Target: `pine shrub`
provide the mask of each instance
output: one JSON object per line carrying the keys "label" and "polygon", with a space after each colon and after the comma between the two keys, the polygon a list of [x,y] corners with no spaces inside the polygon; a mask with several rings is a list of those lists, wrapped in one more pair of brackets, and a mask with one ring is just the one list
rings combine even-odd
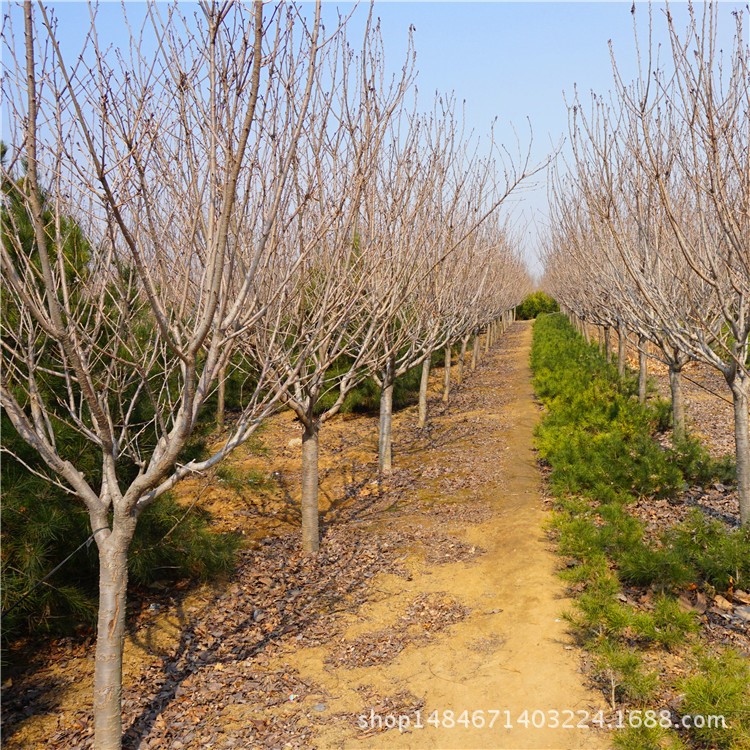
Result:
{"label": "pine shrub", "polygon": [[[652,437],[668,426],[669,404],[657,399],[645,406],[637,402],[634,378],[619,379],[615,368],[581,338],[561,315],[539,317],[535,324],[532,363],[536,393],[546,407],[545,418],[536,433],[540,458],[551,467],[550,484],[557,501],[549,528],[568,564],[561,574],[579,593],[566,617],[578,639],[594,653],[596,673],[613,700],[647,706],[658,688],[658,674],[644,670],[638,647],[672,650],[685,643],[700,626],[695,615],[682,609],[673,594],[689,583],[715,589],[750,588],[750,528],[732,528],[695,508],[686,520],[663,533],[655,543],[645,539],[643,524],[627,512],[627,505],[636,497],[669,496],[687,484],[735,481],[732,461],[714,461],[696,439],[688,438],[666,451]],[[683,692],[682,715],[725,715],[729,728],[695,727],[683,735],[662,727],[631,727],[614,734],[614,745],[621,750],[679,750],[687,738],[691,747],[750,750],[750,666],[744,658],[729,650],[699,661],[698,672],[676,687]],[[621,582],[650,588],[657,593],[650,610],[633,608],[621,594]]]}
{"label": "pine shrub", "polygon": [[516,309],[516,316],[518,320],[525,320],[534,319],[543,314],[555,313],[559,311],[559,305],[552,297],[541,291],[530,293]]}
{"label": "pine shrub", "polygon": [[638,653],[610,639],[606,639],[596,648],[596,669],[600,678],[606,681],[608,689],[615,702],[625,700],[632,704],[646,706],[654,695],[658,686],[658,677],[656,673],[644,669],[642,660]]}
{"label": "pine shrub", "polygon": [[[98,558],[96,545],[93,540],[81,549],[76,550],[91,534],[89,516],[83,505],[49,483],[28,473],[9,459],[3,464],[2,553],[2,584],[3,640],[7,643],[23,635],[69,634],[79,625],[94,625],[97,610]],[[159,580],[176,580],[187,577],[204,579],[227,571],[233,567],[240,539],[234,535],[218,534],[210,530],[208,513],[197,508],[188,509],[166,494],[144,512],[140,519],[129,553],[129,578],[133,584],[146,584]],[[61,562],[72,553],[71,559],[45,583],[35,586]]]}
{"label": "pine shrub", "polygon": [[613,745],[616,750],[684,750],[687,746],[673,730],[660,726],[646,726],[642,724],[638,726],[629,726],[614,733],[613,738]]}
{"label": "pine shrub", "polygon": [[681,714],[693,717],[723,716],[726,726],[693,726],[688,733],[704,746],[729,750],[750,750],[750,665],[747,658],[728,648],[718,655],[700,658],[698,673],[684,680],[681,685],[684,696],[681,706]]}
{"label": "pine shrub", "polygon": [[720,521],[708,518],[696,508],[685,521],[667,532],[665,536],[665,543],[680,556],[684,564],[692,570],[696,579],[701,578],[719,590],[726,590],[733,586],[740,588],[750,587],[750,527],[744,527],[729,529]]}

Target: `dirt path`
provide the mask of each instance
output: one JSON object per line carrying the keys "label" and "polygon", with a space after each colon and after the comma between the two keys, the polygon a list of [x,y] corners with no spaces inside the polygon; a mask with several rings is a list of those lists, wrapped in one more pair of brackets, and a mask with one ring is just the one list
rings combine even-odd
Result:
{"label": "dirt path", "polygon": [[[339,641],[325,647],[287,650],[282,656],[288,665],[321,685],[332,699],[316,707],[339,717],[319,730],[316,744],[322,748],[609,748],[608,737],[597,730],[522,727],[524,711],[538,723],[554,724],[556,710],[561,723],[577,710],[591,716],[604,707],[600,696],[582,687],[578,651],[572,650],[560,615],[566,606],[563,589],[554,574],[555,560],[542,531],[544,519],[539,489],[539,475],[532,449],[532,433],[539,414],[533,399],[528,363],[532,326],[517,323],[487,364],[468,381],[450,415],[438,419],[433,440],[440,444],[440,431],[450,431],[456,418],[472,424],[469,436],[421,457],[424,476],[436,472],[436,467],[452,467],[454,475],[469,472],[471,487],[463,501],[489,506],[492,518],[480,524],[448,523],[452,535],[486,552],[467,561],[435,566],[425,562],[422,551],[414,549],[405,561],[411,573],[411,580],[390,576],[374,579],[379,601],[365,605]],[[387,627],[396,628],[419,597],[456,601],[471,612],[463,620],[369,667],[335,666],[337,656],[343,653],[348,664],[358,648],[387,637]],[[449,724],[445,711],[453,711],[456,719],[467,709],[469,722],[489,724],[498,710],[493,728]],[[382,734],[376,731],[389,715],[401,717],[402,733],[397,728]],[[362,710],[363,696],[377,696],[375,713]],[[425,724],[432,711],[438,711],[440,727]],[[436,508],[457,499],[436,496]],[[422,729],[413,727],[418,718],[414,706],[419,704]],[[401,517],[398,524],[409,524],[409,516]]]}
{"label": "dirt path", "polygon": [[[373,748],[548,748],[609,748],[608,736],[595,729],[551,729],[551,723],[572,724],[604,707],[601,696],[583,687],[578,651],[572,648],[560,617],[567,604],[545,536],[539,476],[531,446],[538,410],[533,400],[528,365],[531,325],[518,323],[503,336],[496,350],[454,391],[446,408],[438,398],[442,371],[433,373],[430,429],[417,431],[414,406],[394,416],[395,473],[387,483],[377,483],[377,419],[351,414],[327,424],[321,443],[321,503],[324,537],[319,557],[306,558],[299,549],[299,427],[287,412],[269,420],[257,442],[235,453],[223,475],[204,488],[195,480],[179,485],[179,498],[210,508],[221,530],[242,532],[250,541],[229,581],[195,589],[172,586],[131,603],[125,656],[123,705],[126,750]],[[93,647],[89,640],[64,639],[38,651],[30,668],[4,682],[4,747],[54,750],[90,748]],[[387,727],[400,719],[403,732]]]}

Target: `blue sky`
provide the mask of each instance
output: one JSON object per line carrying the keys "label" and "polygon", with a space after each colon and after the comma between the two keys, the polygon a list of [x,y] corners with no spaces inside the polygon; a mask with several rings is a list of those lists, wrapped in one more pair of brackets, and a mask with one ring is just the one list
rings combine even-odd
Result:
{"label": "blue sky", "polygon": [[[528,141],[527,117],[533,126],[535,158],[542,159],[567,133],[568,118],[563,92],[571,99],[576,84],[583,101],[588,101],[590,92],[607,93],[613,85],[609,43],[611,39],[619,67],[628,81],[637,75],[631,2],[376,2],[376,13],[382,20],[387,55],[396,62],[402,56],[406,31],[411,23],[415,26],[419,90],[423,108],[429,106],[434,90],[454,91],[458,100],[465,100],[467,122],[479,133],[486,133],[493,118],[498,117],[498,134],[514,151],[514,126],[523,145]],[[507,207],[527,226],[525,251],[532,270],[539,271],[535,258],[538,235],[546,221],[546,174],[541,175]],[[740,3],[724,2],[719,5],[719,36],[726,49],[730,49],[734,26],[731,12],[742,7]],[[654,4],[654,38],[666,41],[663,4]],[[636,20],[642,40],[648,30],[648,4],[636,3]],[[676,20],[687,19],[687,3],[671,3],[671,10]]]}
{"label": "blue sky", "polygon": [[[523,148],[529,139],[527,119],[531,121],[534,135],[534,157],[540,161],[567,133],[567,112],[562,93],[572,96],[575,83],[585,102],[590,92],[605,93],[611,88],[612,76],[609,46],[610,39],[623,74],[629,81],[636,73],[631,3],[613,2],[407,2],[376,0],[374,13],[381,18],[387,63],[394,71],[402,64],[410,25],[416,27],[415,37],[421,110],[430,108],[435,91],[455,93],[457,101],[465,101],[466,122],[477,134],[486,135],[493,120],[498,117],[496,134],[514,153],[515,147],[514,125]],[[541,175],[507,207],[526,228],[526,252],[532,269],[539,270],[534,258],[538,233],[546,218],[545,174]],[[82,33],[89,8],[82,2],[51,2],[61,22],[61,37],[75,49],[75,37]],[[720,40],[729,49],[733,30],[731,12],[743,4],[729,1],[719,4]],[[120,14],[119,3],[103,2],[99,17],[111,38],[116,39]],[[368,7],[366,1],[354,11],[352,41],[356,40]],[[666,39],[661,2],[654,5],[656,39]],[[648,4],[636,3],[636,18],[641,35],[647,30]],[[325,1],[324,14],[334,19],[338,8],[349,13],[352,3]],[[670,4],[676,20],[688,18],[685,2]],[[132,12],[138,4],[132,2],[127,4]]]}

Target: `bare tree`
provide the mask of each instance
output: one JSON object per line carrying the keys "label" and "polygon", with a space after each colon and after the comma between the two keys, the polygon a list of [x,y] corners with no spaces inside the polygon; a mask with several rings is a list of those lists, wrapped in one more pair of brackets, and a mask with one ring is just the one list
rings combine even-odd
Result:
{"label": "bare tree", "polygon": [[[593,288],[602,290],[595,312],[606,323],[619,313],[644,344],[646,339],[656,345],[660,357],[669,365],[676,439],[684,436],[684,419],[679,371],[691,358],[703,361],[721,370],[732,392],[735,409],[735,435],[741,521],[750,521],[750,443],[748,437],[748,337],[750,333],[750,272],[747,239],[750,234],[750,158],[747,145],[750,94],[748,46],[743,37],[743,14],[738,14],[734,48],[725,58],[716,47],[717,6],[707,6],[700,20],[691,7],[687,33],[680,35],[668,10],[665,17],[671,43],[670,68],[655,64],[652,46],[642,60],[641,76],[633,85],[624,83],[615,65],[615,91],[610,103],[595,99],[592,116],[584,117],[579,103],[573,106],[576,182],[556,203],[568,258],[554,252],[551,267],[557,288],[569,306],[591,316],[591,303],[581,298]],[[571,200],[580,200],[581,209],[571,207]]]}
{"label": "bare tree", "polygon": [[[428,266],[421,303],[429,308],[430,320],[439,322],[433,336],[425,342],[419,400],[418,425],[423,429],[427,420],[427,390],[432,352],[444,349],[443,401],[447,402],[450,394],[452,349],[460,341],[459,379],[462,375],[469,340],[473,338],[471,367],[477,367],[479,330],[506,311],[497,300],[508,291],[499,278],[491,279],[490,269],[495,271],[510,258],[523,281],[515,291],[523,295],[530,287],[528,274],[512,246],[509,233],[499,220],[499,210],[510,195],[521,187],[523,182],[546,166],[546,162],[534,165],[530,164],[531,142],[524,156],[520,151],[513,158],[505,148],[497,148],[492,132],[488,140],[489,155],[478,157],[478,144],[468,140],[451,138],[448,165],[443,169],[449,175],[447,196],[444,187],[436,192],[432,214],[447,232],[433,247],[434,260]],[[519,303],[524,296],[509,294],[510,308]],[[489,299],[494,300],[488,308],[483,305]],[[492,289],[493,280],[501,285]]]}
{"label": "bare tree", "polygon": [[[698,306],[712,310],[710,289],[700,294],[694,283],[686,295],[684,269],[667,228],[653,184],[634,159],[624,136],[623,119],[604,102],[594,97],[592,118],[586,119],[579,104],[574,105],[571,119],[576,171],[565,195],[556,200],[559,227],[566,227],[568,251],[574,255],[584,277],[596,277],[601,292],[598,309],[589,316],[603,323],[605,332],[605,349],[608,353],[608,326],[615,325],[619,335],[618,367],[623,374],[625,330],[637,332],[641,349],[647,340],[655,344],[654,355],[669,367],[675,439],[682,440],[686,433],[680,372],[692,357],[670,336],[671,325],[664,323],[664,311],[668,310],[672,320],[686,320],[695,315]],[[640,359],[641,380],[639,390],[642,400],[645,395],[644,354]],[[585,283],[578,288],[579,294],[586,288]]]}
{"label": "bare tree", "polygon": [[648,68],[635,88],[619,86],[618,91],[628,112],[637,116],[644,147],[638,151],[644,166],[657,188],[666,217],[683,260],[692,273],[692,286],[710,290],[723,322],[720,327],[708,326],[705,313],[673,328],[673,337],[687,352],[721,371],[733,395],[737,470],[741,523],[750,524],[750,423],[748,417],[750,378],[747,359],[750,351],[750,155],[747,136],[750,125],[750,51],[743,26],[744,13],[735,13],[736,29],[734,45],[727,57],[717,47],[718,7],[709,4],[699,19],[691,5],[689,27],[684,34],[677,29],[670,13],[666,15],[675,72]]}
{"label": "bare tree", "polygon": [[[257,303],[257,272],[276,251],[293,191],[290,175],[305,128],[320,66],[320,5],[308,21],[291,5],[264,10],[259,1],[250,10],[239,4],[205,2],[193,18],[184,17],[176,5],[143,6],[140,24],[123,15],[129,38],[126,48],[105,49],[99,41],[95,8],[81,56],[66,60],[58,40],[64,31],[47,9],[25,3],[22,14],[12,8],[2,28],[7,65],[1,88],[14,148],[3,165],[4,201],[17,201],[34,231],[29,239],[15,212],[5,211],[0,260],[4,279],[1,405],[20,436],[39,453],[49,471],[48,478],[87,506],[101,564],[95,676],[95,741],[97,748],[120,748],[122,656],[125,623],[128,549],[141,512],[186,474],[207,469],[246,439],[271,408],[278,392],[267,389],[268,362],[259,359],[251,375],[255,387],[225,444],[205,461],[178,462],[219,373],[229,364],[234,341],[255,328],[267,309]],[[102,462],[96,476],[84,475],[54,433],[59,422],[83,435]],[[73,225],[87,237],[87,258],[76,264],[62,251]],[[265,289],[266,299],[281,293]],[[15,37],[20,18],[23,35]]]}
{"label": "bare tree", "polygon": [[340,42],[339,68],[329,68],[320,108],[330,112],[340,127],[319,129],[316,139],[298,160],[300,173],[308,172],[314,200],[302,204],[291,227],[294,240],[286,255],[295,259],[295,247],[304,247],[304,259],[295,266],[284,294],[263,302],[269,311],[266,325],[257,326],[245,350],[260,361],[272,361],[273,386],[282,402],[294,411],[303,427],[302,446],[302,546],[309,555],[319,550],[318,463],[319,432],[323,424],[339,412],[349,392],[373,370],[385,319],[392,315],[399,298],[389,291],[398,280],[390,280],[374,305],[372,283],[389,250],[382,247],[377,236],[367,230],[366,186],[377,177],[378,160],[390,134],[391,123],[398,120],[413,74],[413,54],[410,48],[401,75],[384,84],[382,45],[379,29],[370,14],[361,54],[353,58],[345,39]]}

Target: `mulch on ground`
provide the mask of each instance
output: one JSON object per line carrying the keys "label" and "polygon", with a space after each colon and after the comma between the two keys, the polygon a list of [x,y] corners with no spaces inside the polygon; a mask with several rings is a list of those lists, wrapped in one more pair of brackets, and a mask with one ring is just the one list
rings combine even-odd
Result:
{"label": "mulch on ground", "polygon": [[[464,420],[440,430],[434,425],[447,410],[438,399],[431,400],[432,428],[403,435],[399,448],[405,452],[445,448],[438,460],[428,459],[422,473],[397,469],[388,481],[349,488],[337,516],[325,519],[321,552],[313,559],[302,554],[296,533],[277,533],[244,550],[232,579],[197,617],[187,617],[178,642],[169,652],[126,679],[123,695],[124,748],[128,749],[233,748],[313,748],[313,725],[324,718],[325,693],[295,672],[271,667],[274,655],[291,644],[301,647],[321,645],[343,635],[344,613],[355,613],[372,594],[371,579],[383,573],[409,578],[409,572],[403,567],[404,549],[419,549],[430,566],[471,560],[484,551],[451,535],[449,528],[486,522],[494,512],[472,489],[498,471],[499,462],[470,461],[456,478],[449,451],[454,442],[481,437],[485,428],[481,416]],[[12,748],[18,727],[35,714],[56,714],[56,727],[35,745],[53,750],[90,748],[94,740],[91,707],[62,711],[58,701],[68,683],[91,680],[92,635],[76,639],[63,639],[46,644],[28,670],[17,669],[3,692],[3,725],[5,746]],[[352,667],[394,658],[405,645],[421,642],[466,617],[468,611],[450,597],[434,594],[416,599],[392,633],[371,633],[341,648],[338,663]],[[139,592],[129,607],[131,629],[136,633],[153,618],[179,608],[188,590],[180,586],[161,592]],[[412,711],[421,706],[419,699],[407,694],[391,696],[363,696],[363,704],[379,706],[383,713]],[[450,411],[479,407],[463,387],[454,387]],[[459,491],[464,495],[458,503],[436,503],[429,493],[444,497]],[[498,377],[481,366],[472,378]],[[481,402],[481,388],[472,389]],[[409,523],[397,523],[408,514]]]}

